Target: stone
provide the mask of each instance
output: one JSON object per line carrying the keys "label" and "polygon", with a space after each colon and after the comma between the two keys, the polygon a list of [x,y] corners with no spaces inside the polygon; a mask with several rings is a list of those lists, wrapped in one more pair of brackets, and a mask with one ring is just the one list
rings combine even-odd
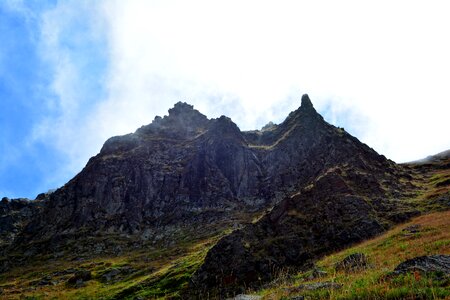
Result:
{"label": "stone", "polygon": [[342,288],[342,284],[331,282],[325,281],[327,282],[318,282],[312,283],[302,284],[296,287],[290,289],[290,292],[309,291],[312,291],[322,289],[338,289]]}
{"label": "stone", "polygon": [[262,297],[257,295],[252,295],[240,294],[232,298],[229,298],[229,300],[257,300],[262,299]]}
{"label": "stone", "polygon": [[112,281],[114,282],[121,279],[122,277],[130,274],[134,272],[135,271],[132,267],[128,266],[122,266],[124,267],[115,268],[108,270],[104,273],[101,275],[100,280],[103,282],[107,283]]}
{"label": "stone", "polygon": [[79,270],[75,272],[75,274],[70,278],[69,278],[67,282],[68,284],[78,288],[84,286],[86,281],[88,281],[92,279],[92,275],[90,271],[86,270]]}
{"label": "stone", "polygon": [[111,269],[113,270],[109,271],[101,276],[101,280],[104,282],[108,282],[112,280],[115,277],[121,273],[120,270],[116,269]]}
{"label": "stone", "polygon": [[306,278],[309,280],[311,280],[327,276],[328,274],[328,273],[317,268],[314,268],[311,272],[311,274]]}
{"label": "stone", "polygon": [[304,284],[303,286],[299,286],[300,289],[310,290],[325,289],[338,289],[342,288],[342,284],[337,283],[333,282],[317,282],[319,283]]}
{"label": "stone", "polygon": [[33,215],[36,215],[42,207],[43,203],[39,201],[31,201],[27,199],[10,199],[4,196],[0,202],[0,246],[3,244],[8,244],[12,243],[21,232],[28,223]]}
{"label": "stone", "polygon": [[362,270],[368,267],[368,261],[366,256],[362,253],[355,253],[346,257],[340,262],[337,263],[335,267],[337,271],[341,271],[352,272],[360,270]]}
{"label": "stone", "polygon": [[405,235],[409,235],[417,233],[421,232],[420,231],[422,226],[419,224],[414,224],[404,228],[402,231],[404,234]]}
{"label": "stone", "polygon": [[422,256],[413,258],[405,261],[399,264],[395,269],[393,273],[395,275],[408,273],[418,271],[422,273],[428,273],[437,272],[445,274],[450,276],[450,255],[432,255],[428,256]]}

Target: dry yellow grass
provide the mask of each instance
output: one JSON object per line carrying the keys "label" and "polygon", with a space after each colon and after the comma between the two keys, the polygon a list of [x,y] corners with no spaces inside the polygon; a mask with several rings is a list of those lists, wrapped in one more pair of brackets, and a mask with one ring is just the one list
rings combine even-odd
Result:
{"label": "dry yellow grass", "polygon": [[[331,281],[343,284],[342,288],[338,290],[321,290],[303,293],[311,299],[438,299],[450,297],[450,282],[439,282],[429,278],[409,276],[402,276],[396,279],[392,279],[386,276],[401,262],[411,258],[424,255],[443,254],[450,255],[450,211],[424,215],[414,219],[407,223],[398,226],[382,235],[334,254],[328,256],[317,262],[317,266],[329,274],[324,277],[312,280],[305,279],[308,273],[300,273],[293,277],[293,281],[259,292],[266,299],[285,299],[302,293],[293,292],[293,288],[304,283]],[[336,272],[334,266],[346,256],[356,252],[365,254],[371,263],[368,269],[352,273]],[[412,234],[402,231],[407,227],[416,224],[420,225],[420,232]]]}

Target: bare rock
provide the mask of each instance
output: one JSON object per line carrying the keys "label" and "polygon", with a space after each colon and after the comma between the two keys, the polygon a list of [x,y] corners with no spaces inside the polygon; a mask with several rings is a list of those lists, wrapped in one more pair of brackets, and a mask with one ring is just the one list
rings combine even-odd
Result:
{"label": "bare rock", "polygon": [[421,231],[422,227],[420,224],[414,224],[404,228],[402,231],[405,236],[408,236],[413,234],[418,233]]}
{"label": "bare rock", "polygon": [[311,291],[322,289],[338,289],[342,288],[342,284],[331,282],[326,281],[324,282],[320,282],[312,283],[302,284],[296,287],[292,288],[289,289],[289,292]]}
{"label": "bare rock", "polygon": [[344,258],[341,262],[337,263],[335,267],[337,271],[341,271],[352,272],[364,269],[368,267],[368,261],[366,256],[362,253],[354,253]]}
{"label": "bare rock", "polygon": [[86,270],[79,270],[70,278],[68,279],[67,284],[73,286],[77,288],[82,287],[84,286],[86,281],[88,281],[92,279],[92,275],[90,271]]}
{"label": "bare rock", "polygon": [[403,274],[411,272],[418,271],[422,273],[428,273],[437,272],[445,274],[450,276],[450,255],[433,255],[429,256],[422,256],[413,258],[403,262],[398,265],[394,270],[393,274]]}
{"label": "bare rock", "polygon": [[232,298],[229,298],[229,300],[258,300],[262,299],[262,297],[257,295],[252,295],[240,294]]}

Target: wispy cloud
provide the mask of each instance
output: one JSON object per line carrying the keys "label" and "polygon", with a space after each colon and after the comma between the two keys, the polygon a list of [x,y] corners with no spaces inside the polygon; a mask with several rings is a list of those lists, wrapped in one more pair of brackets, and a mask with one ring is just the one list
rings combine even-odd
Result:
{"label": "wispy cloud", "polygon": [[442,1],[431,5],[413,1],[392,3],[385,1],[369,4],[356,1],[319,1],[308,4],[296,1],[284,1],[280,3],[265,1],[226,2],[204,1],[177,2],[116,1],[114,5],[109,2],[103,7],[107,20],[110,43],[109,98],[103,105],[130,109],[130,117],[111,112],[105,114],[121,121],[124,131],[146,122],[155,112],[159,114],[179,98],[187,98],[210,116],[225,111],[244,129],[258,127],[271,119],[281,120],[288,112],[277,109],[282,102],[289,111],[298,105],[301,92],[309,92],[320,111],[332,107],[333,121],[351,128],[361,139],[389,157],[401,161],[413,159],[450,147],[450,142],[445,132],[449,127],[446,115],[449,110],[447,87],[450,45],[444,37],[450,22],[445,15]]}
{"label": "wispy cloud", "polygon": [[44,141],[54,147],[67,158],[59,173],[54,175],[56,178],[62,176],[73,176],[75,172],[80,170],[90,156],[97,152],[102,142],[94,130],[85,125],[93,119],[92,111],[103,99],[103,93],[105,82],[103,76],[107,63],[105,56],[107,49],[102,16],[99,12],[96,4],[88,1],[63,1],[56,4],[53,8],[46,11],[41,15],[39,47],[43,59],[51,68],[51,80],[48,87],[51,92],[51,96],[47,97],[44,104],[47,108],[48,114],[40,123],[35,126],[31,142]]}
{"label": "wispy cloud", "polygon": [[450,93],[448,89],[450,62],[450,42],[446,38],[450,20],[446,15],[446,1],[435,1],[426,4],[418,1],[379,1],[372,3],[357,1],[281,1],[137,1],[57,1],[38,11],[29,2],[8,0],[8,7],[28,16],[38,25],[35,36],[41,59],[45,62],[47,83],[38,87],[45,96],[36,104],[45,108],[35,123],[29,145],[42,144],[59,154],[62,164],[48,178],[47,183],[62,183],[80,170],[89,157],[97,153],[105,139],[111,136],[131,132],[142,125],[150,123],[155,115],[163,115],[177,101],[188,101],[210,117],[227,114],[243,129],[259,128],[269,121],[281,122],[288,113],[299,106],[301,93],[309,93],[317,109],[331,122],[343,127],[380,152],[397,161],[412,160],[450,147],[448,112]]}

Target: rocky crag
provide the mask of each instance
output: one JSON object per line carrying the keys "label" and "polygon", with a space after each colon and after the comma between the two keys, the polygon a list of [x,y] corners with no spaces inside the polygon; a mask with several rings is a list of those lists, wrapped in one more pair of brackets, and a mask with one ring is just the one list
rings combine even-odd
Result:
{"label": "rocky crag", "polygon": [[[279,125],[271,124],[260,130],[242,131],[226,116],[211,120],[186,103],[177,103],[164,118],[156,117],[151,124],[141,127],[134,133],[109,139],[104,145],[99,154],[91,158],[83,170],[64,186],[52,193],[41,197],[39,206],[26,220],[21,218],[15,234],[8,237],[7,250],[26,253],[31,257],[36,253],[48,253],[80,251],[86,253],[112,253],[123,251],[116,243],[117,236],[130,241],[125,247],[139,247],[160,242],[174,244],[180,238],[188,238],[232,228],[240,228],[221,240],[208,254],[204,264],[195,275],[192,287],[201,291],[216,288],[233,291],[243,286],[258,285],[268,281],[283,268],[299,268],[323,254],[380,233],[395,223],[405,220],[416,213],[399,201],[414,187],[409,182],[411,176],[408,170],[387,159],[343,130],[327,123],[315,110],[308,96],[303,95],[300,108],[293,112]],[[88,243],[89,237],[104,237],[102,244]],[[257,222],[250,222],[254,216],[262,216]]]}
{"label": "rocky crag", "polygon": [[18,234],[20,234],[27,223],[33,216],[37,215],[43,204],[39,199],[32,201],[28,199],[10,199],[4,196],[0,202],[0,245],[8,245],[14,241]]}

